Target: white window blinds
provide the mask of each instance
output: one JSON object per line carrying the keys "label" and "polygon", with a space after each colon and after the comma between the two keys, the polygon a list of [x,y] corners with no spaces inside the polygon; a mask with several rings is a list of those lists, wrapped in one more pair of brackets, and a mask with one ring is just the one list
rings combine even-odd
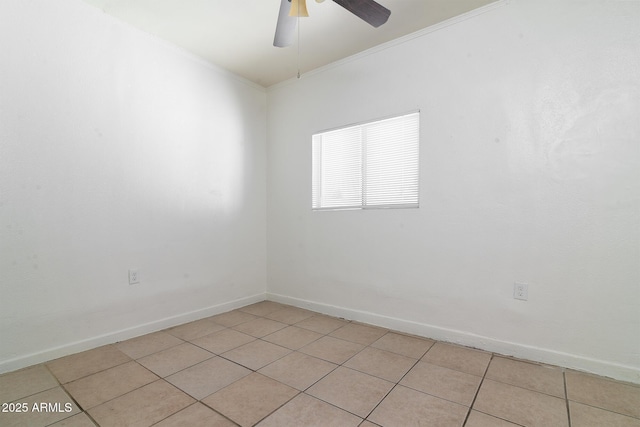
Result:
{"label": "white window blinds", "polygon": [[378,208],[387,207],[418,207],[418,192],[419,112],[326,132],[313,135],[312,168],[312,209]]}

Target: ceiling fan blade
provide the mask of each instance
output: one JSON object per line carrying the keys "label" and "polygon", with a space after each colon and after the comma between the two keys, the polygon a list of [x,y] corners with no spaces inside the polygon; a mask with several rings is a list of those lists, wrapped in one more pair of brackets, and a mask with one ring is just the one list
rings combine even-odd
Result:
{"label": "ceiling fan blade", "polygon": [[373,0],[333,0],[333,1],[376,28],[388,21],[391,11]]}
{"label": "ceiling fan blade", "polygon": [[291,5],[290,0],[281,0],[281,2],[273,45],[277,47],[286,47],[292,45],[295,39],[295,33],[297,21],[297,16],[289,16]]}

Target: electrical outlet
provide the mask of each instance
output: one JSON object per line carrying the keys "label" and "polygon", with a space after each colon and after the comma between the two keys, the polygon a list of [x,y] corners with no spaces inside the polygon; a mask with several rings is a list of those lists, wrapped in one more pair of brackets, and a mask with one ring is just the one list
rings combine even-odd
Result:
{"label": "electrical outlet", "polygon": [[131,285],[140,283],[139,273],[137,269],[132,269],[128,271],[129,283]]}
{"label": "electrical outlet", "polygon": [[514,299],[524,300],[524,301],[528,300],[528,284],[516,283],[514,285],[514,293],[513,295]]}

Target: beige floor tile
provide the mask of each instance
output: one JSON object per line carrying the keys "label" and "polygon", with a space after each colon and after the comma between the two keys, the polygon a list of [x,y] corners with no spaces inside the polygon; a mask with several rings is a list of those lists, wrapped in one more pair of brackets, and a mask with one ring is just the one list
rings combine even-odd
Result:
{"label": "beige floor tile", "polygon": [[179,345],[142,358],[137,361],[139,363],[156,374],[163,378],[206,360],[214,357],[214,354],[207,351],[199,347],[189,343],[184,343]]}
{"label": "beige floor tile", "polygon": [[20,399],[18,403],[24,406],[25,412],[0,412],[0,426],[5,427],[35,427],[46,426],[80,413],[81,411],[68,394],[60,387],[56,387],[30,396],[24,399]]}
{"label": "beige floor tile", "polygon": [[426,426],[459,427],[463,425],[468,409],[467,407],[423,393],[401,386],[396,386],[368,418],[371,422],[387,427]]}
{"label": "beige floor tile", "polygon": [[573,427],[640,427],[640,419],[627,416],[574,402],[569,402],[571,425]]}
{"label": "beige floor tile", "polygon": [[121,426],[136,427],[149,426],[168,417],[194,403],[194,399],[163,380],[159,380],[89,410],[89,415],[102,427]]}
{"label": "beige floor tile", "polygon": [[164,331],[185,341],[190,341],[221,330],[225,328],[225,327],[213,321],[212,318],[206,318],[174,327]]}
{"label": "beige floor tile", "polygon": [[288,307],[288,306],[276,302],[270,301],[263,301],[257,303],[246,306],[239,309],[241,311],[252,314],[252,315],[264,317],[266,315],[275,311]]}
{"label": "beige floor tile", "polygon": [[340,367],[333,371],[313,386],[307,390],[307,394],[311,395],[336,406],[359,416],[365,418],[387,394],[394,387],[393,383],[351,369]]}
{"label": "beige floor tile", "polygon": [[65,419],[61,421],[51,424],[51,427],[96,427],[96,424],[83,412]]}
{"label": "beige floor tile", "polygon": [[137,359],[177,345],[182,344],[182,340],[172,335],[162,331],[159,332],[152,333],[114,344],[116,345],[114,346],[133,359]]}
{"label": "beige floor tile", "polygon": [[491,353],[489,353],[473,349],[455,345],[437,342],[431,347],[422,359],[426,362],[440,366],[464,372],[478,376],[483,376],[491,359]]}
{"label": "beige floor tile", "polygon": [[519,427],[518,425],[474,410],[473,409],[470,413],[466,423],[465,422],[465,427]]}
{"label": "beige floor tile", "polygon": [[299,322],[295,324],[295,326],[311,330],[322,334],[326,334],[330,333],[339,328],[349,323],[349,322],[345,320],[323,315],[317,314]]}
{"label": "beige floor tile", "polygon": [[59,381],[63,384],[101,371],[130,361],[132,359],[112,345],[105,346],[57,359],[46,364],[49,369]]}
{"label": "beige floor tile", "polygon": [[244,427],[251,427],[293,398],[299,392],[295,389],[258,373],[252,373],[204,399],[202,402],[240,425]]}
{"label": "beige floor tile", "polygon": [[212,358],[170,376],[165,379],[185,392],[199,400],[215,392],[249,374],[251,371],[239,365],[217,356]]}
{"label": "beige floor tile", "polygon": [[132,361],[97,373],[66,384],[65,387],[68,392],[84,410],[86,410],[157,380],[157,376],[134,361]]}
{"label": "beige floor tile", "polygon": [[257,370],[287,355],[291,350],[285,348],[277,345],[260,340],[256,340],[225,353],[220,356],[253,370]]}
{"label": "beige floor tile", "polygon": [[265,317],[279,322],[284,323],[291,325],[304,320],[313,316],[315,314],[310,311],[294,307],[287,307],[280,310],[267,314]]}
{"label": "beige floor tile", "polygon": [[256,338],[246,334],[230,329],[226,329],[197,339],[190,341],[194,344],[213,353],[218,355],[255,340]]}
{"label": "beige floor tile", "polygon": [[260,338],[275,332],[288,326],[287,324],[264,318],[258,318],[233,327],[234,330],[250,335],[257,338]]}
{"label": "beige floor tile", "polygon": [[299,352],[294,352],[262,368],[259,372],[280,382],[295,388],[302,392],[325,376],[337,367],[337,365]]}
{"label": "beige floor tile", "polygon": [[568,426],[568,414],[565,400],[559,398],[491,380],[485,379],[483,382],[472,409],[515,423],[531,427]]}
{"label": "beige floor tile", "polygon": [[260,427],[281,427],[288,426],[321,427],[356,427],[361,423],[362,419],[354,415],[312,397],[305,394],[300,394],[257,425]]}
{"label": "beige floor tile", "polygon": [[218,324],[222,325],[226,327],[232,327],[245,322],[256,319],[258,317],[251,314],[243,311],[237,310],[232,311],[213,316],[209,318]]}
{"label": "beige floor tile", "polygon": [[58,386],[58,382],[55,378],[44,365],[41,364],[16,371],[4,374],[0,376],[0,403],[11,402]]}
{"label": "beige floor tile", "polygon": [[323,335],[319,333],[302,328],[299,328],[294,326],[290,326],[263,337],[263,340],[288,348],[294,350],[296,350],[322,337]]}
{"label": "beige floor tile", "polygon": [[423,339],[404,335],[392,332],[389,332],[370,345],[372,347],[392,352],[409,357],[417,359],[421,358],[433,345],[435,341],[428,339]]}
{"label": "beige floor tile", "polygon": [[565,398],[564,382],[564,378],[562,369],[503,357],[493,357],[486,374],[486,378],[535,391],[552,395],[561,398]]}
{"label": "beige floor tile", "polygon": [[339,364],[343,363],[363,349],[363,345],[348,341],[343,340],[336,338],[326,336],[301,348],[299,351],[306,354],[334,363]]}
{"label": "beige floor tile", "polygon": [[400,384],[410,388],[467,406],[471,405],[483,378],[462,372],[434,365],[421,361],[403,378]]}
{"label": "beige floor tile", "polygon": [[394,353],[374,348],[367,347],[347,361],[343,366],[396,383],[416,364],[417,360]]}
{"label": "beige floor tile", "polygon": [[153,427],[233,427],[237,426],[236,424],[209,408],[198,402],[170,416],[157,424]]}
{"label": "beige floor tile", "polygon": [[602,377],[573,371],[566,371],[567,394],[568,399],[574,401],[597,407],[633,417],[640,418],[640,386],[634,386],[612,381]]}
{"label": "beige floor tile", "polygon": [[380,427],[380,426],[369,421],[366,420],[362,422],[359,427]]}
{"label": "beige floor tile", "polygon": [[355,323],[350,323],[332,332],[330,336],[357,343],[364,345],[370,345],[388,332],[388,330]]}

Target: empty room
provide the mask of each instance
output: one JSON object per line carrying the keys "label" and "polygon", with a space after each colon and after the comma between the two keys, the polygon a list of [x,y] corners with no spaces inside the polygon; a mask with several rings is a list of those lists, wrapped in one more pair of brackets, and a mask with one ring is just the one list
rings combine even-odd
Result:
{"label": "empty room", "polygon": [[251,0],[0,0],[0,427],[9,426],[249,426],[640,427],[640,0]]}

